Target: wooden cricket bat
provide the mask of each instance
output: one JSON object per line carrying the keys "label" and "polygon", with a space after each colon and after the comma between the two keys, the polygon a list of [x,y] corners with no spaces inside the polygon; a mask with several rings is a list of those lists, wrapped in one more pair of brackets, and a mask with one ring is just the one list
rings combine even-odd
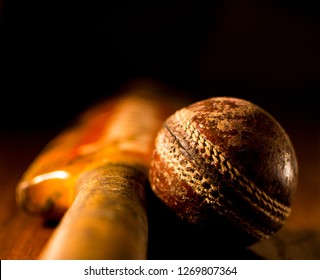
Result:
{"label": "wooden cricket bat", "polygon": [[63,131],[47,145],[26,171],[16,189],[17,204],[28,213],[40,215],[49,220],[54,219],[60,221],[48,243],[40,254],[39,259],[145,259],[147,252],[148,228],[145,189],[148,183],[148,170],[156,135],[164,120],[171,114],[185,104],[175,99],[171,90],[152,81],[142,80],[124,87],[117,95],[93,106],[83,113],[74,124]]}

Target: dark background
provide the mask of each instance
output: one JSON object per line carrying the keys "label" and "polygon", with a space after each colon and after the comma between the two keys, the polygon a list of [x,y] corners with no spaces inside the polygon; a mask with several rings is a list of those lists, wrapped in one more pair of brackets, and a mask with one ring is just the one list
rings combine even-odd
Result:
{"label": "dark background", "polygon": [[1,97],[0,101],[1,127],[8,130],[16,129],[31,130],[58,127],[64,124],[93,102],[114,93],[127,81],[139,77],[150,77],[188,92],[198,99],[221,95],[230,95],[246,98],[262,106],[284,122],[287,115],[298,119],[305,114],[312,118],[316,117],[317,105],[315,99],[319,93],[320,69],[320,11],[316,1],[305,0],[287,1],[255,0],[203,1],[157,1],[47,1],[1,0]]}

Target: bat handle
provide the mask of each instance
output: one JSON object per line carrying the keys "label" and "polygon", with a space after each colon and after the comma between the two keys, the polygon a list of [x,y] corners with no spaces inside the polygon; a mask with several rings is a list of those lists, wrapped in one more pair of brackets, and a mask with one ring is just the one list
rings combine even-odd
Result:
{"label": "bat handle", "polygon": [[73,203],[60,222],[43,250],[37,259],[146,259],[147,252],[148,230],[145,196],[145,187],[148,181],[146,173],[143,167],[125,164],[108,164],[86,172],[80,177],[77,186],[79,190],[76,198]]}

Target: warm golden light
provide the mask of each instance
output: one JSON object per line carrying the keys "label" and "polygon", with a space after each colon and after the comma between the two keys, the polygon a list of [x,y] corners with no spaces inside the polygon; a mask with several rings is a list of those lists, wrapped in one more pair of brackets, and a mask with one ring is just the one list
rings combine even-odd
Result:
{"label": "warm golden light", "polygon": [[55,171],[39,175],[34,178],[31,183],[33,184],[37,184],[43,181],[53,179],[65,179],[69,177],[71,175],[68,172],[60,170],[56,171]]}

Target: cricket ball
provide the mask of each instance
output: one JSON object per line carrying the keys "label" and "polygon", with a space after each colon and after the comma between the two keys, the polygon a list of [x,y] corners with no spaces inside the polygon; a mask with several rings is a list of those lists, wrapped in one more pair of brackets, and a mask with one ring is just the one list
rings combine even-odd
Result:
{"label": "cricket ball", "polygon": [[297,160],[293,146],[285,130],[273,116],[260,107],[247,100],[231,97],[214,97],[191,104],[177,111],[166,120],[156,139],[149,176],[151,188],[157,197],[174,213],[182,220],[199,228],[210,228],[221,236],[228,236],[247,246],[269,237],[280,229],[289,215],[295,191],[297,187],[298,167]]}

